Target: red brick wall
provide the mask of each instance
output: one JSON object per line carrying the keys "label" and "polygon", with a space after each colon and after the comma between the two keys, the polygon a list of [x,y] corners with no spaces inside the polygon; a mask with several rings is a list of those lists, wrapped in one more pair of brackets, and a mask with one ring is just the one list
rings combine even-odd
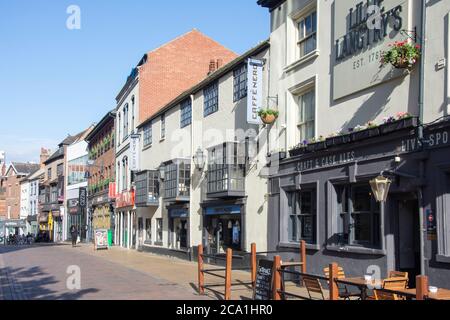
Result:
{"label": "red brick wall", "polygon": [[163,107],[179,95],[193,86],[205,78],[208,73],[211,60],[221,60],[222,66],[235,59],[238,55],[196,30],[194,30],[170,42],[155,50],[148,53],[147,63],[140,67],[139,72],[140,97],[139,108],[139,123],[141,123],[156,113]]}
{"label": "red brick wall", "polygon": [[19,219],[20,215],[20,196],[21,192],[20,183],[20,179],[23,178],[13,175],[7,176],[6,187],[6,218],[8,218],[7,214],[8,212],[8,207],[11,207],[11,219]]}

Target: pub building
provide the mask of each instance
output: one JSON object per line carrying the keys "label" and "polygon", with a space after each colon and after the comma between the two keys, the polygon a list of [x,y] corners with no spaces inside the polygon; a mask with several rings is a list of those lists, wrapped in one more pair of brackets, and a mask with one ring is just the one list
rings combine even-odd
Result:
{"label": "pub building", "polygon": [[[299,260],[298,245],[301,240],[307,241],[307,271],[314,274],[322,274],[325,266],[337,261],[348,276],[378,275],[385,279],[392,270],[409,272],[410,286],[414,287],[416,274],[429,275],[430,285],[450,287],[449,203],[450,186],[449,163],[450,148],[449,133],[450,125],[447,84],[444,80],[449,74],[448,32],[444,22],[449,20],[450,2],[439,2],[425,7],[421,1],[383,0],[376,3],[383,14],[380,29],[370,29],[366,23],[372,18],[367,7],[375,2],[356,1],[259,0],[258,4],[269,9],[272,22],[269,96],[277,96],[280,115],[270,134],[279,137],[279,145],[287,152],[272,151],[269,182],[268,250],[293,251],[281,254],[283,261]],[[390,50],[396,41],[408,41],[420,49],[421,57],[407,66],[380,63],[382,53]]]}

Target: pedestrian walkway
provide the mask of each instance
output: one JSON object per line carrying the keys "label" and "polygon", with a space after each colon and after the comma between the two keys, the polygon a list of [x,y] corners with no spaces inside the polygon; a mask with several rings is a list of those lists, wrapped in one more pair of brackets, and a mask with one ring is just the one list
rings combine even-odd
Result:
{"label": "pedestrian walkway", "polygon": [[[128,250],[117,247],[113,247],[107,250],[94,251],[93,245],[82,244],[73,250],[79,250],[84,253],[99,257],[107,260],[150,275],[153,277],[172,282],[190,289],[193,293],[197,292],[198,280],[198,266],[196,262],[192,262],[170,257],[135,251],[136,250]],[[248,286],[238,286],[232,288],[232,300],[252,299],[253,294],[252,288]],[[233,282],[251,282],[251,277],[249,272],[239,271],[233,271]],[[205,275],[205,283],[221,284],[220,279]],[[214,298],[221,299],[222,297],[207,292],[208,296]],[[67,246],[66,250],[72,250],[71,246]],[[215,290],[223,291],[225,290],[219,287]],[[212,267],[206,265],[207,268]]]}

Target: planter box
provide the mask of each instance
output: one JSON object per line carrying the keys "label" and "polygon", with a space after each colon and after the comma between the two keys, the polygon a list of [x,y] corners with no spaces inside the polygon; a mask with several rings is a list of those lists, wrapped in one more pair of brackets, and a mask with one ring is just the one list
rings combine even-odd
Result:
{"label": "planter box", "polygon": [[351,142],[351,135],[349,134],[345,134],[347,135],[335,136],[337,137],[328,138],[326,141],[326,145],[328,148],[334,146],[343,144]]}
{"label": "planter box", "polygon": [[320,151],[326,149],[327,146],[325,141],[321,141],[323,142],[312,143],[314,144],[309,144],[306,148],[307,152],[315,152]]}
{"label": "planter box", "polygon": [[379,127],[374,128],[366,129],[364,130],[355,132],[351,134],[351,140],[353,141],[357,141],[364,140],[369,138],[378,136],[380,135],[380,131]]}
{"label": "planter box", "polygon": [[382,134],[387,134],[396,131],[408,128],[416,127],[418,124],[418,119],[414,117],[404,119],[389,123],[384,124],[379,127],[381,135]]}
{"label": "planter box", "polygon": [[294,157],[302,155],[306,153],[306,147],[297,147],[295,148],[290,150],[289,153],[290,157]]}

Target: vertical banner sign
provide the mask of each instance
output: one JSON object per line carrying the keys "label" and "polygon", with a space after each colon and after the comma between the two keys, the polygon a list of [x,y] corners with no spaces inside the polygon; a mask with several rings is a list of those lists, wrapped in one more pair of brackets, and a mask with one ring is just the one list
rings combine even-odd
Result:
{"label": "vertical banner sign", "polygon": [[262,123],[261,119],[258,115],[258,111],[262,108],[262,92],[263,62],[260,60],[248,59],[247,73],[247,122],[250,124],[256,124],[258,125]]}
{"label": "vertical banner sign", "polygon": [[80,188],[79,191],[79,204],[80,208],[85,208],[87,203],[87,192],[86,188]]}
{"label": "vertical banner sign", "polygon": [[130,140],[131,138],[130,147],[130,170],[133,171],[140,171],[139,166],[139,144],[140,136],[138,135],[131,135]]}

